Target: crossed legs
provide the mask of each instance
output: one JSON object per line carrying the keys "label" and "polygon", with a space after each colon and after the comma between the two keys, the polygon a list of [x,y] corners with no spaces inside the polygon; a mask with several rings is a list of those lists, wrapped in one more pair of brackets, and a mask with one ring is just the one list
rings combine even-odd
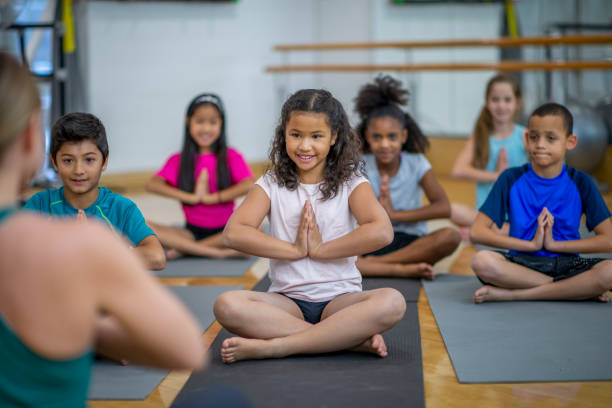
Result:
{"label": "crossed legs", "polygon": [[349,349],[373,353],[382,357],[387,355],[386,345],[380,333],[392,328],[403,316],[406,306],[404,297],[395,289],[386,288],[368,291],[348,293],[338,296],[325,307],[320,322],[314,325],[304,321],[301,311],[294,302],[280,294],[248,291],[233,291],[222,294],[215,302],[214,311],[217,319],[225,328],[241,337],[233,337],[225,340],[221,351],[224,362],[229,363],[246,359],[278,358],[296,354],[316,354]]}
{"label": "crossed legs", "polygon": [[433,232],[417,239],[410,244],[398,250],[384,255],[361,257],[358,259],[356,264],[363,276],[389,276],[433,279],[433,270],[432,265],[447,256],[453,253],[461,241],[459,233],[453,228],[446,227]]}
{"label": "crossed legs", "polygon": [[479,303],[487,301],[534,300],[582,300],[594,298],[603,301],[607,300],[606,292],[612,288],[612,260],[606,260],[598,263],[589,270],[569,278],[553,282],[552,278],[536,271],[508,261],[500,254],[490,251],[479,251],[472,260],[472,267],[478,277],[484,281],[494,286],[485,285],[476,291],[474,295],[474,302]]}
{"label": "crossed legs", "polygon": [[216,234],[198,241],[195,240],[191,232],[184,228],[161,225],[153,222],[148,221],[147,224],[153,229],[163,246],[168,249],[167,257],[169,260],[183,256],[184,254],[217,258],[240,257],[245,256],[240,252],[226,247],[222,244],[221,233]]}

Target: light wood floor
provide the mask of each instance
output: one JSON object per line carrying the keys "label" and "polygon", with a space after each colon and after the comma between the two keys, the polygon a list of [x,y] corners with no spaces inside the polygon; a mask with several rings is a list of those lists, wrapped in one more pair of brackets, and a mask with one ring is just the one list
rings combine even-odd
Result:
{"label": "light wood floor", "polygon": [[[492,408],[501,407],[561,407],[565,408],[580,407],[612,407],[612,382],[531,383],[509,384],[459,384],[425,294],[421,288],[418,307],[421,334],[426,404],[427,408],[480,407]],[[96,408],[132,407],[137,408],[169,407],[189,376],[187,372],[171,372],[145,401],[90,401],[90,406]],[[266,271],[267,263],[263,260],[258,262],[241,278],[172,278],[160,279],[164,284],[181,285],[243,285],[250,289]],[[137,202],[146,216],[160,222],[180,223],[183,219],[178,205],[172,201],[147,195],[137,195],[131,197]],[[470,261],[476,250],[470,245],[462,245],[455,253],[435,268],[437,272],[441,270],[456,274],[471,274]],[[441,183],[453,201],[473,205],[474,188],[471,184],[440,178]],[[204,346],[208,348],[222,327],[215,321],[206,331],[203,336]],[[612,193],[605,197],[609,207],[612,202]],[[444,223],[435,223],[435,228]]]}

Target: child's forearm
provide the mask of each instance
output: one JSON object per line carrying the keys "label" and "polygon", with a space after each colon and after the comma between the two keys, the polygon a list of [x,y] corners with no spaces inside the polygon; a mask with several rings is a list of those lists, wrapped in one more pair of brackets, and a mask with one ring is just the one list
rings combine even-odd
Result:
{"label": "child's forearm", "polygon": [[249,226],[232,224],[227,227],[223,233],[223,244],[230,248],[256,256],[275,259],[292,260],[302,259],[306,255],[301,253],[294,244],[268,235],[256,228]]}
{"label": "child's forearm", "polygon": [[391,226],[388,222],[384,224],[376,223],[370,223],[362,225],[345,235],[330,241],[324,242],[321,246],[317,254],[317,259],[336,259],[362,255],[367,253],[372,252],[384,247],[392,242],[394,233]]}
{"label": "child's forearm", "polygon": [[218,202],[225,202],[232,201],[237,198],[247,194],[250,188],[253,186],[254,182],[253,178],[247,178],[232,186],[220,191],[213,193],[217,196]]}
{"label": "child's forearm", "polygon": [[199,200],[195,193],[191,192],[187,192],[177,188],[171,186],[166,183],[163,179],[154,177],[147,183],[146,188],[147,191],[162,195],[167,197],[176,199],[186,204],[192,205],[197,204]]}
{"label": "child's forearm", "polygon": [[390,220],[394,222],[415,222],[443,218],[450,218],[450,205],[447,200],[446,202],[433,203],[417,209],[395,211],[391,214],[389,214]]}
{"label": "child's forearm", "polygon": [[598,235],[593,237],[569,241],[554,241],[550,242],[545,245],[546,249],[550,251],[564,253],[612,253],[612,239],[606,236]]}
{"label": "child's forearm", "polygon": [[492,183],[496,181],[499,175],[497,172],[488,171],[469,166],[459,168],[455,169],[454,168],[452,174],[453,178],[460,179],[468,180],[478,182]]}
{"label": "child's forearm", "polygon": [[499,248],[524,252],[530,252],[539,250],[532,241],[528,241],[504,235],[494,231],[492,229],[474,225],[470,231],[470,240],[475,243],[491,246]]}

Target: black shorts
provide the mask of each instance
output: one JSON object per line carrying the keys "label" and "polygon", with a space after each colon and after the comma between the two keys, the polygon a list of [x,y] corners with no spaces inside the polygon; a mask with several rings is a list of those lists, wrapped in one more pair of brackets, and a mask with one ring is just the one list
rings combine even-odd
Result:
{"label": "black shorts", "polygon": [[591,269],[600,262],[606,260],[603,258],[586,258],[574,255],[562,255],[554,257],[526,255],[524,254],[511,254],[499,251],[508,261],[524,266],[528,268],[552,277],[554,281],[570,278]]}
{"label": "black shorts", "polygon": [[311,302],[298,299],[292,298],[286,295],[282,295],[293,301],[300,309],[303,315],[305,321],[314,324],[320,322],[322,313],[325,307],[329,304],[331,300],[322,302]]}
{"label": "black shorts", "polygon": [[198,241],[219,233],[223,231],[224,227],[214,228],[205,228],[186,223],[185,228],[193,234],[195,241]]}
{"label": "black shorts", "polygon": [[409,234],[401,232],[394,232],[394,237],[392,243],[378,250],[364,255],[364,256],[373,255],[384,255],[396,251],[409,245],[421,236]]}

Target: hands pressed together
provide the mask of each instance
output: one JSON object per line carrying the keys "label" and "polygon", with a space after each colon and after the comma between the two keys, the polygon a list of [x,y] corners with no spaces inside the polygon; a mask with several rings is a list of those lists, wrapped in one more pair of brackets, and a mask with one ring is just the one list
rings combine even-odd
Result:
{"label": "hands pressed together", "polygon": [[304,205],[302,212],[301,219],[296,238],[295,245],[299,259],[306,257],[309,257],[313,259],[319,259],[322,257],[323,249],[323,244],[321,234],[319,230],[314,211],[310,202],[307,200]]}
{"label": "hands pressed together", "polygon": [[393,220],[393,216],[395,215],[395,211],[393,207],[390,195],[390,188],[389,177],[386,173],[381,176],[381,183],[380,188],[379,201],[388,214],[389,218]]}
{"label": "hands pressed together", "polygon": [[555,241],[553,237],[552,230],[554,223],[554,217],[545,206],[537,219],[538,225],[533,238],[531,241],[533,251],[537,251],[543,248],[550,251],[554,251]]}
{"label": "hands pressed together", "polygon": [[194,197],[190,204],[195,205],[200,203],[205,204],[216,204],[221,202],[219,192],[215,193],[210,193],[209,188],[209,178],[208,171],[204,168],[199,175],[196,183],[193,195]]}

